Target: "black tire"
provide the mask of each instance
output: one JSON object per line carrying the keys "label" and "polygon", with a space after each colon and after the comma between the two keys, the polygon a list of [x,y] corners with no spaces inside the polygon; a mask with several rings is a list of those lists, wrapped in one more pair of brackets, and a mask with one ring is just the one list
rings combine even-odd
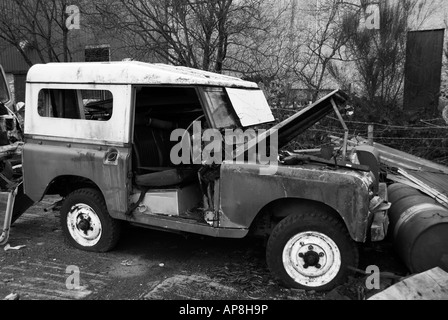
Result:
{"label": "black tire", "polygon": [[[109,215],[103,196],[97,189],[79,189],[70,193],[64,201],[60,211],[60,221],[65,238],[69,244],[76,248],[86,251],[95,252],[107,252],[113,249],[117,244],[120,237],[122,226],[121,221],[114,219]],[[91,241],[82,237],[88,237],[90,231],[91,233],[95,230],[99,234]],[[76,222],[81,220],[87,223],[87,226]],[[83,232],[82,228],[89,229]],[[69,221],[71,226],[69,228]],[[79,218],[74,218],[76,216]]]}
{"label": "black tire", "polygon": [[[331,214],[317,211],[306,211],[291,215],[282,220],[274,229],[268,241],[266,255],[268,267],[275,278],[286,287],[291,288],[319,291],[328,291],[343,283],[347,280],[347,276],[351,273],[348,267],[357,267],[359,258],[357,246],[350,237],[344,224]],[[288,262],[283,262],[284,254]],[[324,274],[318,276],[312,272]]]}

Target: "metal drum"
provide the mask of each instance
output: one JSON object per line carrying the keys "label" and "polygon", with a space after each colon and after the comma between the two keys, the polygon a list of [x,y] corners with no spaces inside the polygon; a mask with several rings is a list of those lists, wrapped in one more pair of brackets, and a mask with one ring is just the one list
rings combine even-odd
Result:
{"label": "metal drum", "polygon": [[447,269],[448,265],[448,209],[441,205],[433,199],[427,196],[413,188],[402,184],[393,184],[389,189],[389,201],[393,204],[389,212],[391,224],[391,230],[395,249],[411,272],[416,273],[423,272],[438,266]]}

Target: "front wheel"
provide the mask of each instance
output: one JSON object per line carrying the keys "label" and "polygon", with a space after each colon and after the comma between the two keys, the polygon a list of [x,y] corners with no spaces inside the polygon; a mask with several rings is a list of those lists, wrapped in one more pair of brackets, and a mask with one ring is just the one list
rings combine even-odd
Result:
{"label": "front wheel", "polygon": [[355,244],[349,236],[344,225],[332,216],[323,212],[309,212],[290,215],[279,223],[275,228],[268,242],[267,251],[267,264],[272,274],[283,284],[288,287],[308,290],[327,291],[346,281],[350,266],[357,267],[358,261],[358,252]]}
{"label": "front wheel", "polygon": [[94,189],[79,189],[68,195],[61,208],[61,214],[60,216],[62,229],[65,237],[72,246],[85,251],[100,252],[106,252],[112,250],[116,245],[119,239],[121,230],[121,225],[120,221],[113,219],[108,212],[103,197],[100,192]]}

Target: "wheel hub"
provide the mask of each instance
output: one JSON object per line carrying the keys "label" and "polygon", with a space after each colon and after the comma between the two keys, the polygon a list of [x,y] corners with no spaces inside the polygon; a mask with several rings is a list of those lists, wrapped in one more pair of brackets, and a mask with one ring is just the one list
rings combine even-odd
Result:
{"label": "wheel hub", "polygon": [[77,225],[77,228],[82,231],[83,231],[86,235],[88,231],[92,231],[91,220],[89,219],[85,219],[83,216],[80,221]]}
{"label": "wheel hub", "polygon": [[67,222],[68,230],[73,239],[79,244],[85,247],[91,247],[95,245],[100,241],[102,233],[102,226],[101,221],[96,213],[93,208],[85,204],[81,203],[73,206],[67,216]]}
{"label": "wheel hub", "polygon": [[321,267],[320,263],[319,265],[320,258],[319,254],[317,252],[310,250],[304,254],[300,253],[299,256],[299,257],[303,259],[304,263],[303,267],[306,269],[310,267],[315,267],[318,269],[322,268]]}
{"label": "wheel hub", "polygon": [[309,287],[317,287],[325,285],[332,281],[337,275],[341,266],[341,254],[337,245],[332,239],[323,233],[315,232],[303,232],[292,237],[286,244],[283,251],[282,259],[285,270],[292,279],[301,285]]}

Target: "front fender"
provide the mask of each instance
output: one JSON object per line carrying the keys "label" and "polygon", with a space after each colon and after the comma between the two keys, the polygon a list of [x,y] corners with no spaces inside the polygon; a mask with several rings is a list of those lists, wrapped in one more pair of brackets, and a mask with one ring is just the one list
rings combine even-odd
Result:
{"label": "front fender", "polygon": [[249,228],[256,217],[265,206],[280,199],[304,199],[322,203],[336,211],[344,221],[351,236],[355,241],[362,242],[366,240],[371,219],[369,208],[370,199],[369,194],[374,182],[374,177],[372,173],[354,171],[350,170],[331,170],[316,166],[280,166],[275,175],[260,175],[260,166],[253,164],[229,164],[222,164],[221,171],[220,190],[221,226],[227,228]]}

